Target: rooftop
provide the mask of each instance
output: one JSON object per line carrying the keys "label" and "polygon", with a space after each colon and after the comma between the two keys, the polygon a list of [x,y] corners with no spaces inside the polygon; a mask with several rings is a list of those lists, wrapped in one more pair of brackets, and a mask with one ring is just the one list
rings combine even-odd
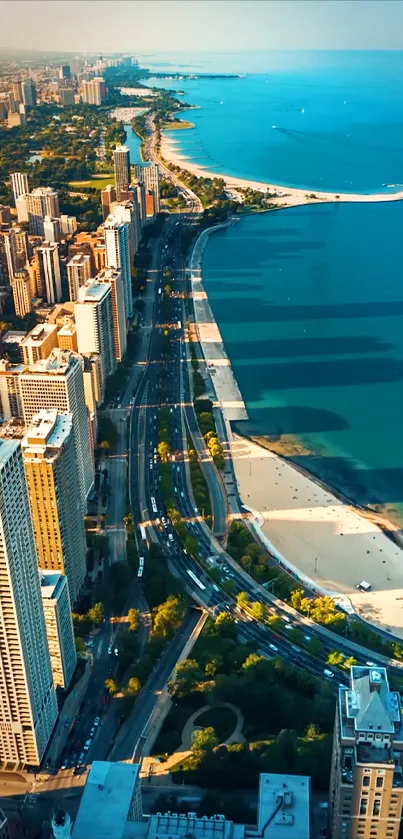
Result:
{"label": "rooftop", "polygon": [[68,267],[74,267],[81,266],[88,262],[91,258],[88,254],[81,253],[77,253],[68,261],[67,266]]}
{"label": "rooftop", "polygon": [[41,323],[37,325],[26,335],[21,343],[21,347],[30,346],[39,346],[51,335],[57,331],[57,326],[49,323]]}
{"label": "rooftop", "polygon": [[78,304],[87,303],[95,303],[100,302],[105,298],[108,293],[108,286],[105,282],[101,283],[93,279],[91,279],[79,288],[78,297]]}
{"label": "rooftop", "polygon": [[351,670],[350,683],[350,689],[340,689],[339,698],[341,705],[341,718],[343,723],[342,736],[354,736],[360,733],[368,733],[375,732],[380,734],[395,735],[402,726],[399,693],[390,690],[388,681],[386,667],[353,666]]}
{"label": "rooftop", "polygon": [[20,345],[22,341],[25,337],[26,333],[25,331],[9,330],[3,335],[2,339],[3,343],[15,344]]}
{"label": "rooftop", "polygon": [[262,773],[259,780],[258,827],[260,833],[274,839],[309,839],[310,829],[310,778],[306,776],[280,775]]}
{"label": "rooftop", "polygon": [[23,372],[26,368],[25,364],[21,363],[16,363],[12,362],[4,358],[0,358],[0,374],[14,375],[18,375]]}
{"label": "rooftop", "polygon": [[34,363],[26,367],[23,375],[52,375],[66,375],[72,364],[78,360],[78,356],[70,351],[58,348],[54,348],[47,359],[41,359]]}
{"label": "rooftop", "polygon": [[22,445],[24,456],[33,457],[38,454],[43,455],[48,448],[52,449],[61,447],[69,436],[72,428],[72,414],[58,412],[57,409],[43,409],[36,414],[32,418],[31,424],[23,440]]}
{"label": "rooftop", "polygon": [[41,595],[43,600],[57,599],[59,596],[66,578],[58,572],[50,572],[39,569],[39,574],[41,589]]}
{"label": "rooftop", "polygon": [[25,425],[24,420],[14,417],[7,421],[0,424],[0,438],[6,439],[10,439],[21,440],[25,433]]}
{"label": "rooftop", "polygon": [[87,779],[78,814],[73,828],[72,839],[113,839],[123,837],[129,809],[135,788],[139,771],[139,764],[128,764],[103,761],[94,761]]}
{"label": "rooftop", "polygon": [[76,331],[76,326],[73,320],[66,318],[65,322],[58,332],[58,335],[63,336],[67,336],[69,337],[74,335]]}

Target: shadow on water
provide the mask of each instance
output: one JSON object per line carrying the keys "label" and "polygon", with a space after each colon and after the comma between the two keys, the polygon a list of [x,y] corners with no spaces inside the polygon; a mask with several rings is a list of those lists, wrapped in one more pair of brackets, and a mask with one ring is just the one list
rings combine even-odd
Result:
{"label": "shadow on water", "polygon": [[230,307],[217,300],[214,306],[214,313],[218,323],[237,323],[241,324],[265,321],[270,322],[319,320],[324,319],[347,319],[377,317],[378,318],[403,316],[403,300],[330,304],[323,305],[315,304],[280,306],[261,300],[257,306],[256,298],[249,300],[233,300]]}
{"label": "shadow on water", "polygon": [[246,433],[251,436],[291,434],[298,435],[303,434],[346,430],[349,426],[347,420],[339,414],[325,409],[312,408],[300,405],[291,405],[261,409],[247,409],[251,420],[240,425],[237,430],[241,433]]}
{"label": "shadow on water", "polygon": [[376,336],[338,336],[332,337],[266,340],[235,342],[226,339],[226,346],[230,358],[234,360],[241,354],[243,361],[249,359],[263,359],[269,361],[274,358],[280,358],[322,355],[346,355],[366,353],[386,352],[393,349],[394,345],[386,343]]}
{"label": "shadow on water", "polygon": [[297,389],[365,385],[399,381],[403,379],[403,361],[394,359],[384,358],[372,358],[355,358],[315,361],[270,364],[253,367],[253,363],[247,367],[237,366],[236,375],[241,392],[248,393],[248,402],[258,401],[264,391]]}

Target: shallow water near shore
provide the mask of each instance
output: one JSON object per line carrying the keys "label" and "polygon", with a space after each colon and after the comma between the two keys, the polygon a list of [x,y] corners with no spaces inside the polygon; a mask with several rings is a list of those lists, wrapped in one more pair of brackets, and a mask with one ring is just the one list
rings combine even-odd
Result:
{"label": "shallow water near shore", "polygon": [[399,527],[403,522],[403,448],[401,431],[403,412],[403,287],[401,231],[403,224],[403,205],[334,205],[301,207],[242,219],[239,223],[210,237],[203,258],[203,282],[251,420],[237,425],[238,431],[256,437],[270,435],[277,451],[313,473],[358,504],[370,506],[389,516]]}

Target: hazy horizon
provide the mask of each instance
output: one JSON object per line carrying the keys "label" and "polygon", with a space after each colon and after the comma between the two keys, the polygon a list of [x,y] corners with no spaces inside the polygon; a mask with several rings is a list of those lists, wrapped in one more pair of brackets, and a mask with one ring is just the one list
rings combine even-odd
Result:
{"label": "hazy horizon", "polygon": [[[109,3],[98,0],[0,0],[0,16],[7,24],[0,33],[0,50],[11,53],[15,50],[38,52],[86,52],[173,53],[186,50],[190,52],[235,52],[272,49],[281,50],[396,50],[403,49],[403,0],[213,0],[119,0]],[[18,47],[9,46],[9,32],[15,32]]]}

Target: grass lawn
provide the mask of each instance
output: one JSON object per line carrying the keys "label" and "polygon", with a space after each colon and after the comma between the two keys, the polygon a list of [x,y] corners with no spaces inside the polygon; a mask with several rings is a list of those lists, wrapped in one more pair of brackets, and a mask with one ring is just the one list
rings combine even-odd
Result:
{"label": "grass lawn", "polygon": [[236,717],[234,713],[230,708],[222,707],[216,707],[204,712],[195,722],[195,727],[213,727],[220,742],[220,743],[225,742],[235,729],[236,723]]}
{"label": "grass lawn", "polygon": [[81,181],[73,181],[69,182],[69,187],[92,187],[96,189],[102,190],[109,184],[114,184],[114,173],[107,175],[102,174],[98,176],[96,174],[91,180]]}

